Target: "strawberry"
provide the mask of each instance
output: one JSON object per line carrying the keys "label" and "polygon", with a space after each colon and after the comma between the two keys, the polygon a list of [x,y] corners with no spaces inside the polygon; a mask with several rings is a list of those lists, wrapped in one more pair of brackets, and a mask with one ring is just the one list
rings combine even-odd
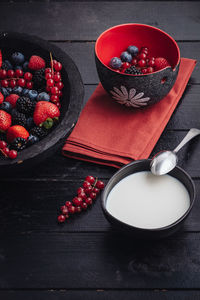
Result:
{"label": "strawberry", "polygon": [[39,70],[46,67],[44,66],[46,65],[44,59],[39,56],[33,55],[34,56],[30,56],[32,57],[30,58],[28,67],[32,70]]}
{"label": "strawberry", "polygon": [[11,126],[7,131],[7,139],[10,144],[14,139],[19,137],[27,140],[29,136],[29,133],[23,126],[19,125],[13,125],[15,126]]}
{"label": "strawberry", "polygon": [[169,67],[170,66],[168,62],[165,58],[161,57],[157,57],[156,59],[155,57],[155,63],[154,68],[155,66],[156,71],[163,69],[166,67]]}
{"label": "strawberry", "polygon": [[0,91],[0,104],[2,104],[4,100],[4,97],[2,93]]}
{"label": "strawberry", "polygon": [[9,102],[12,106],[14,108],[16,105],[16,103],[19,97],[19,95],[15,94],[10,94],[10,95],[6,97],[5,101]]}
{"label": "strawberry", "polygon": [[36,104],[34,113],[33,118],[36,125],[43,126],[47,129],[50,129],[53,125],[54,120],[58,120],[59,116],[60,116],[60,112],[57,106],[54,104],[50,102],[44,101],[40,101]]}
{"label": "strawberry", "polygon": [[11,115],[6,112],[2,110],[0,110],[0,131],[4,131],[3,132],[7,130],[11,125],[12,122]]}
{"label": "strawberry", "polygon": [[0,49],[0,69],[2,65],[2,53]]}

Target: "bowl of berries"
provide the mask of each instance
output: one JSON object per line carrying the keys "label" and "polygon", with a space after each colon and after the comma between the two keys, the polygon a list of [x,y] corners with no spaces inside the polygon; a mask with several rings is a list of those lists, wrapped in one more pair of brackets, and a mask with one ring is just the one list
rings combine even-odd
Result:
{"label": "bowl of berries", "polygon": [[98,74],[103,87],[112,97],[117,102],[128,107],[143,108],[156,103],[165,97],[170,91],[174,84],[178,74],[180,62],[180,50],[175,40],[169,35],[160,29],[144,24],[134,24],[124,24],[113,27],[103,32],[98,38],[95,45],[95,59]]}
{"label": "bowl of berries", "polygon": [[19,33],[8,33],[2,32],[0,35],[0,169],[8,174],[12,171],[29,168],[49,156],[62,145],[74,126],[80,114],[84,92],[83,85],[80,74],[75,64],[69,56],[59,48],[37,37]]}

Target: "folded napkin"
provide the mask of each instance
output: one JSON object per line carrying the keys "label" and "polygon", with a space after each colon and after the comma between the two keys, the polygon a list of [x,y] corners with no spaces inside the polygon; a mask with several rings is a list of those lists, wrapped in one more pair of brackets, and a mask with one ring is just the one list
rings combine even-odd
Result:
{"label": "folded napkin", "polygon": [[103,88],[100,83],[86,104],[74,129],[63,147],[63,155],[74,158],[111,166],[118,168],[134,160],[143,159],[148,158],[170,118],[182,95],[197,61],[190,59],[182,58],[177,79],[174,86],[167,96],[158,103],[145,109],[138,110],[128,108],[117,103],[113,100]]}

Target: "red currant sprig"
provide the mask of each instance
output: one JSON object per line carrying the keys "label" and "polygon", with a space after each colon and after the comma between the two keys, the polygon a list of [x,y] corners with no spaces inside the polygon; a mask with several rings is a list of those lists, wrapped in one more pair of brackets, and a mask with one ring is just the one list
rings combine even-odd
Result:
{"label": "red currant sprig", "polygon": [[105,185],[104,185],[103,181],[96,179],[92,176],[87,176],[84,181],[82,187],[77,188],[77,196],[72,199],[72,201],[67,201],[66,200],[65,205],[61,206],[60,210],[61,212],[57,219],[59,223],[64,223],[66,219],[67,219],[72,215],[76,213],[79,213],[84,210],[87,210],[88,207],[92,205],[93,202],[96,198],[98,193],[103,189]]}

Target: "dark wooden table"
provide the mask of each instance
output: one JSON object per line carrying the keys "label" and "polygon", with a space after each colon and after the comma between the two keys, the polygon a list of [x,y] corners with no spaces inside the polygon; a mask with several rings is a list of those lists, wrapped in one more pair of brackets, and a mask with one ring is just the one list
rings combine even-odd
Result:
{"label": "dark wooden table", "polygon": [[[56,224],[57,209],[64,201],[72,199],[77,188],[88,173],[107,181],[114,173],[116,169],[65,158],[61,155],[61,151],[27,173],[18,177],[4,178],[0,180],[0,300],[31,299],[88,299],[138,299],[200,299],[200,142],[197,138],[193,143],[185,147],[180,154],[180,164],[193,177],[197,191],[197,199],[192,212],[181,232],[163,241],[141,242],[123,237],[109,225],[102,214],[99,198],[91,210],[82,214],[63,227]],[[56,44],[72,57],[80,70],[85,86],[85,103],[96,87],[98,80],[94,59],[94,43],[99,34],[109,27],[120,23],[137,22],[157,26],[170,34],[177,40],[183,57],[200,59],[200,3],[190,1],[178,2],[150,1],[124,2],[93,2],[17,1],[0,1],[0,30],[13,30],[37,35]],[[175,147],[190,127],[200,128],[200,69],[198,63],[182,98],[153,152],[163,149]]]}

